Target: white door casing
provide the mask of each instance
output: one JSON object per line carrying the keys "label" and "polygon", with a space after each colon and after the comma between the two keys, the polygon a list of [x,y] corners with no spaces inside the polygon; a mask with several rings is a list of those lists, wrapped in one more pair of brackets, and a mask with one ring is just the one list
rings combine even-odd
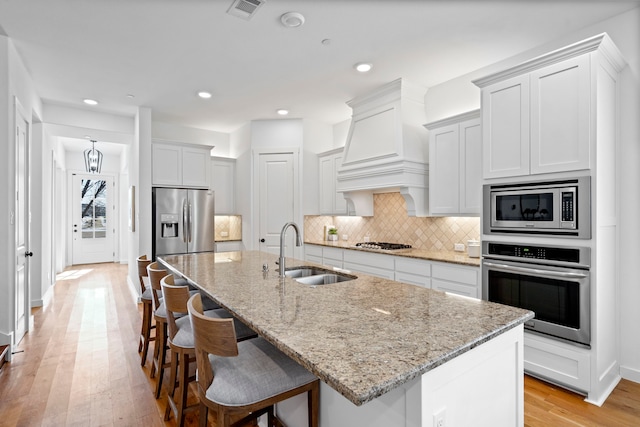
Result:
{"label": "white door casing", "polygon": [[12,221],[15,225],[15,253],[16,259],[14,285],[15,305],[14,344],[18,344],[29,329],[30,306],[29,285],[29,259],[33,253],[29,251],[29,229],[30,217],[29,194],[29,134],[30,124],[26,117],[20,104],[16,98],[15,103],[15,127],[16,131],[15,148],[15,169],[16,173],[15,188],[16,200],[14,217]]}
{"label": "white door casing", "polygon": [[107,262],[113,262],[115,258],[114,240],[117,224],[117,216],[115,210],[115,187],[113,177],[105,175],[84,174],[74,173],[72,177],[72,223],[70,228],[72,235],[72,265],[81,264]]}

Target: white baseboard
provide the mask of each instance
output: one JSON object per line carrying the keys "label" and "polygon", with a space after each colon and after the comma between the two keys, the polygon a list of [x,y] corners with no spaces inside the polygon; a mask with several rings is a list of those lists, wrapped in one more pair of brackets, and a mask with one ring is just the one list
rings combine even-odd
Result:
{"label": "white baseboard", "polygon": [[620,373],[622,377],[622,378],[638,383],[640,383],[640,369],[636,369],[622,366],[620,368]]}
{"label": "white baseboard", "polygon": [[130,276],[128,274],[127,277],[127,283],[133,299],[136,304],[141,302],[141,296],[138,292],[136,284],[134,284]]}

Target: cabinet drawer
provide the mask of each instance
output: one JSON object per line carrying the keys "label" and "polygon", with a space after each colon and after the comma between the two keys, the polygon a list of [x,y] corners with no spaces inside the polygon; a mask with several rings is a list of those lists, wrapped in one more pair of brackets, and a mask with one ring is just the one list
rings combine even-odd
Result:
{"label": "cabinet drawer", "polygon": [[396,271],[395,276],[395,280],[399,282],[420,286],[426,288],[431,288],[431,279],[427,276],[409,273]]}
{"label": "cabinet drawer", "polygon": [[432,266],[432,278],[443,279],[447,281],[458,282],[476,287],[478,283],[478,276],[479,268],[474,267],[452,266],[453,265],[438,264],[434,263]]}
{"label": "cabinet drawer", "polygon": [[326,259],[336,260],[342,262],[344,250],[339,248],[325,247],[322,248],[323,252],[323,257]]}
{"label": "cabinet drawer", "polygon": [[427,261],[409,258],[401,257],[397,257],[395,261],[395,271],[397,272],[408,273],[418,275],[431,276],[431,263]]}
{"label": "cabinet drawer", "polygon": [[350,263],[345,261],[344,264],[344,269],[348,270],[354,273],[358,272],[367,274],[391,280],[395,280],[395,272],[391,269],[389,270],[363,264]]}
{"label": "cabinet drawer", "polygon": [[305,260],[311,262],[319,264],[323,264],[323,260],[322,257],[320,257],[313,255],[307,253],[306,255],[305,253]]}
{"label": "cabinet drawer", "polygon": [[345,263],[351,263],[391,270],[392,272],[394,269],[394,256],[350,250],[344,252],[344,259]]}
{"label": "cabinet drawer", "polygon": [[446,281],[432,278],[431,281],[431,287],[432,289],[455,294],[463,296],[475,298],[479,298],[479,294],[477,286],[471,286],[460,283]]}
{"label": "cabinet drawer", "polygon": [[589,351],[536,335],[525,331],[524,338],[524,368],[527,373],[544,378],[578,391],[590,392],[590,358]]}
{"label": "cabinet drawer", "polygon": [[305,255],[307,256],[311,255],[322,258],[323,254],[323,249],[321,246],[313,245],[306,245],[304,246],[305,250]]}

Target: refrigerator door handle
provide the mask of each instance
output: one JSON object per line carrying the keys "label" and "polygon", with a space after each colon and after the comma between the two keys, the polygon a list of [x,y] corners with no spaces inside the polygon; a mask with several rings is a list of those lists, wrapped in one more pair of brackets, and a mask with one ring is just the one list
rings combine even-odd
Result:
{"label": "refrigerator door handle", "polygon": [[193,218],[192,213],[192,206],[190,201],[188,204],[188,212],[189,216],[188,220],[189,226],[189,233],[188,242],[191,243],[193,238],[192,233]]}
{"label": "refrigerator door handle", "polygon": [[183,228],[183,242],[187,244],[187,236],[189,232],[188,218],[188,214],[187,201],[183,199],[183,212],[182,216]]}

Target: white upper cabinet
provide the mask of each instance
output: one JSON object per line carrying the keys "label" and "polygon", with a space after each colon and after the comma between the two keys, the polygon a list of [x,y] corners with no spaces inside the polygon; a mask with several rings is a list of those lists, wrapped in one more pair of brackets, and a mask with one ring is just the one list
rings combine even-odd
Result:
{"label": "white upper cabinet", "polygon": [[231,158],[211,157],[212,169],[212,178],[210,188],[215,194],[215,212],[217,215],[232,214],[236,214],[235,203],[235,178],[236,160]]}
{"label": "white upper cabinet", "polygon": [[186,187],[209,188],[210,164],[210,147],[204,146],[195,146],[177,143],[154,142],[152,145],[152,182],[154,186]]}
{"label": "white upper cabinet", "polygon": [[610,101],[616,97],[606,87],[611,76],[621,69],[623,62],[611,40],[603,34],[555,51],[514,67],[474,81],[482,90],[483,164],[483,178],[496,178],[593,169],[599,124],[605,122],[608,108],[615,108]]}
{"label": "white upper cabinet", "polygon": [[589,132],[590,103],[589,58],[586,54],[532,72],[530,76],[531,116],[531,174],[586,169],[590,169]]}
{"label": "white upper cabinet", "polygon": [[483,178],[490,178],[525,175],[529,174],[529,80],[528,76],[521,76],[494,84],[482,90],[483,153],[482,157],[483,165]]}
{"label": "white upper cabinet", "polygon": [[337,171],[342,163],[343,148],[339,148],[318,155],[319,166],[320,214],[343,215],[347,215],[347,203],[344,198],[343,193],[336,190],[337,184]]}
{"label": "white upper cabinet", "polygon": [[429,130],[429,205],[431,215],[479,215],[481,210],[481,138],[479,110],[470,112],[425,125]]}

